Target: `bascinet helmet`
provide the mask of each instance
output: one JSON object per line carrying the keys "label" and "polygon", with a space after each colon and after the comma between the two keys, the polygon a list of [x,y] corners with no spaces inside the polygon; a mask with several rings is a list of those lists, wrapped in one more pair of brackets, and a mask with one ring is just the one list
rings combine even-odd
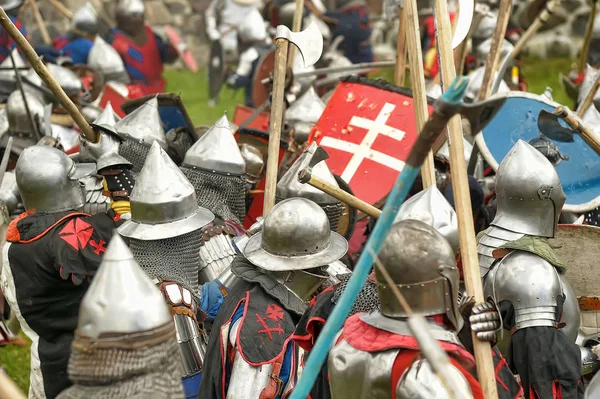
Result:
{"label": "bascinet helmet", "polygon": [[[22,136],[28,136],[35,140],[35,133],[31,131],[31,125],[23,97],[18,89],[9,96],[6,104],[6,108],[9,130],[13,135]],[[45,106],[39,98],[31,93],[25,91],[25,97],[31,116],[39,131],[43,136],[46,126],[43,126],[46,112]]]}
{"label": "bascinet helmet", "polygon": [[[277,184],[276,189],[276,197],[277,201],[297,197],[307,198],[316,203],[324,210],[329,220],[330,227],[333,231],[337,231],[340,215],[343,210],[343,206],[340,201],[318,189],[310,185],[299,182],[298,177],[299,172],[309,166],[313,155],[318,147],[316,143],[312,143],[281,178]],[[312,174],[326,181],[332,186],[339,187],[338,183],[325,162],[321,161],[312,167]]]}
{"label": "bascinet helmet", "polygon": [[497,203],[497,213],[491,224],[514,232],[550,238],[554,237],[556,228],[561,211],[566,199],[558,174],[548,159],[533,147],[524,141],[520,139],[511,149],[501,163],[497,171],[496,183]]}
{"label": "bascinet helmet", "polygon": [[122,236],[142,240],[156,240],[169,238],[185,234],[199,229],[213,220],[213,214],[205,208],[198,206],[194,188],[164,150],[155,142],[152,146],[142,169],[138,176],[130,197],[131,207],[131,219],[119,227],[119,232]]}
{"label": "bascinet helmet", "polygon": [[119,154],[132,163],[134,172],[139,172],[143,166],[151,146],[156,141],[162,148],[166,150],[168,146],[158,108],[158,101],[156,97],[153,97],[114,125],[114,130],[123,141],[119,148]]}
{"label": "bascinet helmet", "polygon": [[69,210],[77,210],[83,208],[85,201],[84,189],[78,180],[94,172],[95,164],[77,164],[63,152],[55,148],[35,145],[24,150],[17,161],[16,170],[16,179],[23,202],[27,210],[42,213],[54,213]]}
{"label": "bascinet helmet", "polygon": [[448,242],[456,254],[459,249],[459,244],[458,223],[456,213],[454,209],[435,185],[430,187],[414,195],[403,203],[395,219],[395,223],[400,221],[409,219],[414,220],[419,220],[435,228]]}
{"label": "bascinet helmet", "polygon": [[345,239],[337,233],[331,231],[326,214],[316,203],[304,198],[293,198],[280,202],[274,206],[265,219],[262,231],[251,237],[243,250],[244,256],[253,264],[274,277],[303,300],[307,300],[328,278],[326,271],[327,265],[340,259],[347,251],[348,245]]}
{"label": "bascinet helmet", "polygon": [[81,32],[87,35],[95,35],[98,29],[97,22],[98,24],[96,12],[94,8],[91,3],[87,2],[74,13],[71,22],[71,27],[73,30]]}
{"label": "bascinet helmet", "polygon": [[299,144],[306,142],[313,127],[318,121],[325,109],[325,105],[312,86],[285,111],[285,121],[294,128],[294,140]]}
{"label": "bascinet helmet", "polygon": [[69,361],[69,377],[74,384],[61,394],[59,398],[120,397],[150,397],[159,393],[165,397],[183,397],[181,378],[183,370],[173,318],[160,292],[134,259],[132,254],[121,238],[115,233],[109,244],[99,269],[81,303],[78,324]]}
{"label": "bascinet helmet", "polygon": [[[462,326],[462,319],[458,310],[459,275],[455,262],[455,254],[445,238],[434,228],[421,221],[415,220],[404,220],[394,224],[384,242],[379,254],[379,258],[415,313],[425,316],[445,314],[458,332]],[[379,271],[375,269],[380,300],[380,310],[383,315],[393,318],[407,317],[406,313],[401,306]]]}
{"label": "bascinet helmet", "polygon": [[245,168],[245,162],[239,149],[227,117],[224,114],[186,153],[181,167],[182,171],[195,188],[198,204],[209,209],[217,216],[225,220],[233,220],[239,224],[243,221],[246,211],[246,182],[244,178]]}

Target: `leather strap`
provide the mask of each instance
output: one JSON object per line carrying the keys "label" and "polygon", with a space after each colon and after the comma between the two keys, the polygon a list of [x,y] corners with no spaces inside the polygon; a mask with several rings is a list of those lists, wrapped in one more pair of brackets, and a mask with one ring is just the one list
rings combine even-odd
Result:
{"label": "leather strap", "polygon": [[280,395],[283,390],[283,381],[279,377],[281,371],[283,360],[285,355],[284,351],[272,364],[272,370],[269,381],[268,386],[262,390],[259,399],[273,399]]}

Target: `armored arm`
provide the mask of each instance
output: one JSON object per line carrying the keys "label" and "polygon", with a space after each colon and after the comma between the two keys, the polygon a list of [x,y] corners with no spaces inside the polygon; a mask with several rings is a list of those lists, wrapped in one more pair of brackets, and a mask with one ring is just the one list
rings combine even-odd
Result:
{"label": "armored arm", "polygon": [[130,213],[129,196],[133,188],[134,183],[134,179],[130,169],[132,164],[121,156],[118,152],[120,141],[114,134],[108,132],[101,128],[97,128],[97,142],[91,142],[81,136],[81,144],[87,149],[90,154],[97,162],[97,173],[104,178],[104,189],[103,194],[111,199],[111,207],[117,214],[122,215]]}
{"label": "armored arm", "polygon": [[252,47],[242,53],[236,72],[227,79],[227,85],[234,88],[238,88],[246,86],[249,84],[252,77],[253,68],[253,64],[259,57],[258,51]]}
{"label": "armored arm", "polygon": [[211,41],[215,41],[220,39],[220,34],[217,28],[217,15],[219,0],[212,0],[205,12],[206,33]]}

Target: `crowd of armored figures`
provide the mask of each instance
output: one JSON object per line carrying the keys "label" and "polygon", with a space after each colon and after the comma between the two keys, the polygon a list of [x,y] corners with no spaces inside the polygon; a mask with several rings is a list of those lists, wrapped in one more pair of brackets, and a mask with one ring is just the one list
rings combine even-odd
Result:
{"label": "crowd of armored figures", "polygon": [[[340,191],[351,192],[350,179],[362,177],[371,191],[395,180],[404,163],[369,143],[315,136],[315,123],[338,118],[346,136],[364,129],[397,144],[410,135],[399,114],[411,98],[395,86],[355,76],[322,98],[312,86],[314,79],[295,79],[296,93],[287,93],[275,205],[265,216],[255,210],[262,207],[268,137],[261,129],[237,128],[225,115],[204,131],[191,129],[181,104],[153,94],[165,91],[162,64],[177,57],[177,50],[144,24],[144,3],[139,0],[119,0],[115,8],[117,27],[102,38],[95,12],[87,5],[75,13],[71,31],[55,41],[53,48],[37,46],[56,82],[77,102],[97,137],[93,142],[61,123],[46,86],[28,69],[4,30],[0,31],[0,96],[7,105],[0,110],[0,147],[6,152],[0,167],[0,211],[4,222],[1,276],[0,344],[23,342],[20,330],[31,342],[29,398],[183,398],[282,399],[294,395],[313,349],[348,286],[355,266],[377,221],[298,178],[306,170]],[[567,273],[579,245],[596,248],[577,234],[598,229],[599,214],[589,188],[598,171],[587,147],[570,154],[539,132],[529,104],[553,104],[548,94],[511,96],[487,129],[498,134],[477,145],[486,158],[465,154],[477,164],[468,180],[485,301],[479,302],[465,293],[448,144],[435,154],[436,185],[417,180],[396,216],[375,260],[384,268],[373,268],[331,345],[310,392],[310,398],[482,398],[485,392],[477,377],[474,346],[489,341],[499,399],[600,399],[597,301],[574,289]],[[262,15],[252,1],[214,1],[207,12],[208,37],[216,44],[214,69],[222,72],[228,57],[238,58],[236,72],[220,75],[229,86],[246,88],[246,106],[255,106],[257,64],[273,47]],[[346,33],[342,65],[373,60],[365,3],[340,1],[331,6]],[[475,69],[464,102],[476,100],[483,77],[483,65],[491,44],[488,24],[472,33]],[[318,150],[326,146],[352,158],[353,165],[334,174]],[[424,348],[422,335],[432,338],[447,358],[442,374],[438,358]],[[17,18],[21,0],[0,3],[22,33],[26,31]],[[278,19],[291,18],[294,2],[274,3]],[[425,71],[428,79],[438,75],[437,57],[428,54]],[[354,100],[360,90],[376,90],[368,107]],[[500,93],[525,86],[523,80],[500,82]],[[600,115],[594,102],[582,120],[596,124]],[[307,2],[312,14],[328,20],[319,2]],[[582,97],[592,89],[594,78],[587,73],[580,89]],[[114,108],[102,95],[135,100]],[[562,230],[571,236],[571,245],[554,245]],[[571,174],[555,168],[560,165],[584,165]],[[413,313],[426,319],[418,331],[411,322]],[[66,64],[88,64],[79,76]],[[108,84],[89,84],[101,75]],[[513,51],[506,40],[501,53]],[[571,138],[575,146],[585,146],[581,140]],[[384,200],[367,202],[381,208]],[[521,131],[517,139],[505,132]]]}
{"label": "crowd of armored figures", "polygon": [[[82,138],[80,152],[71,157],[51,145],[38,144],[22,150],[13,172],[4,173],[2,195],[9,191],[21,205],[10,208],[14,215],[6,230],[1,285],[7,303],[32,343],[30,397],[37,398],[172,398],[272,398],[288,396],[293,390],[314,344],[351,275],[347,240],[334,229],[344,211],[331,196],[291,178],[310,163],[318,145],[310,144],[278,182],[277,203],[264,219],[255,221],[247,231],[242,228],[253,157],[242,154],[226,116],[218,120],[185,154],[179,167],[170,156],[164,134],[152,126],[160,118],[155,97],[119,121],[109,105],[92,125],[100,137],[95,143]],[[495,216],[479,236],[479,260],[487,301],[481,304],[462,294],[457,220],[453,207],[436,185],[420,191],[417,183],[397,215],[378,257],[414,312],[426,316],[428,331],[449,356],[456,384],[473,398],[482,398],[482,390],[476,377],[471,331],[480,339],[492,342],[498,393],[501,398],[583,398],[584,386],[581,351],[575,341],[579,325],[578,306],[564,274],[565,266],[547,240],[555,235],[565,197],[558,174],[548,159],[531,145],[519,139],[497,169]],[[409,328],[406,314],[377,268],[360,292],[311,391],[311,398],[332,397],[448,397],[444,387]],[[107,207],[84,213],[98,185]],[[312,169],[325,180],[334,179],[323,160]],[[483,191],[472,179],[473,199]]]}

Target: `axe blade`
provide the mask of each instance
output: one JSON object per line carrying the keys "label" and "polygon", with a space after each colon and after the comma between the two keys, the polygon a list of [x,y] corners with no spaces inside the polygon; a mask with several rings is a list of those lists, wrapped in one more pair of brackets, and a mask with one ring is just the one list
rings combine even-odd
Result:
{"label": "axe blade", "polygon": [[305,69],[313,65],[318,61],[322,54],[323,48],[323,37],[316,23],[313,21],[306,29],[300,32],[292,32],[290,29],[283,25],[279,25],[276,30],[276,39],[284,39],[294,44],[298,49],[303,59]]}
{"label": "axe blade", "polygon": [[316,164],[329,158],[327,151],[323,148],[319,146],[314,152],[308,165],[308,168],[312,169]]}
{"label": "axe blade", "polygon": [[575,132],[561,124],[559,116],[552,113],[546,110],[541,110],[537,120],[538,128],[543,135],[554,141],[561,142],[573,142]]}
{"label": "axe blade", "polygon": [[507,92],[499,95],[495,95],[486,100],[469,104],[461,104],[461,108],[459,112],[468,119],[473,133],[480,132],[495,116],[499,110],[503,107],[507,97]]}
{"label": "axe blade", "polygon": [[455,49],[464,41],[467,36],[470,30],[473,19],[474,14],[475,4],[474,0],[459,0],[459,11],[458,20],[456,25],[456,29],[454,35],[452,39],[452,48]]}

